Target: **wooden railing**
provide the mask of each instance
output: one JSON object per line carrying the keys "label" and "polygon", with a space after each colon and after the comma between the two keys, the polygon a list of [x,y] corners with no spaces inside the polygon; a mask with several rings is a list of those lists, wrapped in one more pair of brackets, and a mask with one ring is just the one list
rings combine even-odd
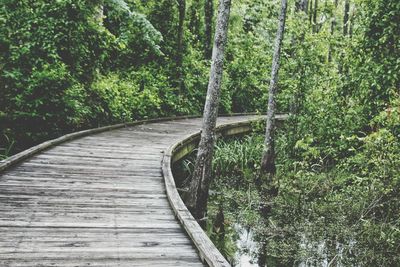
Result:
{"label": "wooden railing", "polygon": [[170,117],[153,119],[147,120],[143,120],[125,123],[118,124],[85,130],[64,135],[58,138],[47,141],[23,151],[10,157],[0,161],[0,173],[8,168],[13,165],[38,153],[56,145],[69,141],[82,137],[98,133],[109,131],[116,129],[133,126],[149,123],[160,122],[174,120],[190,118],[196,118],[200,116],[181,116],[179,117]]}
{"label": "wooden railing", "polygon": [[[167,195],[176,216],[196,247],[203,262],[207,263],[210,267],[223,266],[231,266],[212,242],[191,214],[180,197],[176,186],[171,168],[172,164],[192,152],[197,146],[200,136],[199,132],[186,136],[184,139],[177,143],[172,145],[166,152],[163,159],[162,168],[166,186]],[[243,122],[224,124],[217,127],[217,132],[220,136],[225,137],[249,133],[253,130],[251,124],[264,118],[260,116],[259,118]],[[288,115],[276,115],[277,125],[286,119]]]}

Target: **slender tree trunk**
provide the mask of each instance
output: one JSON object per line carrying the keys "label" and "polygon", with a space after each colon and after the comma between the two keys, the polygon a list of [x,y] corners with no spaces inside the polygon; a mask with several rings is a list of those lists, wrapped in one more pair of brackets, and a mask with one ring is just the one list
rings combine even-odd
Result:
{"label": "slender tree trunk", "polygon": [[[334,32],[336,25],[336,18],[332,18],[331,23],[330,30],[330,34],[332,38],[334,36]],[[328,52],[328,62],[331,62],[332,61],[332,57],[333,51],[334,49],[332,44],[330,42]]]}
{"label": "slender tree trunk", "polygon": [[204,11],[205,37],[205,42],[204,46],[205,52],[205,58],[207,59],[211,59],[212,53],[212,26],[214,9],[213,4],[213,0],[205,0],[204,5]]}
{"label": "slender tree trunk", "polygon": [[350,16],[349,34],[350,38],[352,38],[353,34],[354,21],[355,7],[353,4],[353,11],[351,15]]}
{"label": "slender tree trunk", "polygon": [[[330,34],[333,37],[335,30],[335,29],[337,25],[336,17],[333,17],[331,21]],[[328,58],[328,62],[331,62],[332,60],[332,56],[334,52],[334,48],[332,44],[329,45]],[[338,4],[338,0],[335,0],[335,11],[337,8]]]}
{"label": "slender tree trunk", "polygon": [[345,1],[344,9],[343,26],[343,35],[346,36],[348,35],[348,29],[349,13],[350,1],[348,0]]}
{"label": "slender tree trunk", "polygon": [[[281,0],[281,8],[273,56],[271,73],[271,77],[269,89],[269,95],[265,134],[264,149],[261,161],[260,176],[258,179],[256,184],[260,195],[260,202],[259,211],[264,224],[267,227],[269,223],[268,220],[272,207],[272,199],[278,195],[278,188],[274,180],[275,172],[276,174],[275,157],[275,141],[274,137],[275,133],[275,121],[276,105],[275,100],[277,89],[280,56],[283,38],[284,34],[287,8],[287,0]],[[259,266],[265,266],[266,264],[268,241],[268,237],[263,233],[260,237],[262,246],[259,251],[258,260]]]}
{"label": "slender tree trunk", "polygon": [[275,99],[277,88],[279,67],[280,55],[282,44],[285,26],[287,6],[287,0],[282,0],[281,7],[281,13],[280,13],[278,29],[276,37],[273,58],[270,83],[269,90],[269,96],[267,116],[267,121],[265,136],[264,150],[261,165],[261,172],[264,173],[275,174],[276,169],[275,164],[274,138],[275,126],[275,120],[276,106]]}
{"label": "slender tree trunk", "polygon": [[[343,25],[343,36],[347,36],[348,35],[349,27],[349,14],[350,4],[350,0],[345,0],[344,8]],[[348,69],[348,68],[345,67],[343,63],[344,61],[345,55],[343,50],[342,53],[340,55],[340,60],[338,66],[338,72],[342,74],[346,73]]]}
{"label": "slender tree trunk", "polygon": [[178,7],[179,15],[178,30],[177,43],[176,60],[176,64],[177,78],[179,86],[182,92],[183,82],[183,55],[184,53],[183,48],[184,28],[184,24],[186,13],[186,0],[178,0]]}
{"label": "slender tree trunk", "polygon": [[202,28],[201,14],[200,13],[202,9],[202,2],[200,1],[193,1],[187,11],[189,18],[188,20],[189,22],[188,28],[193,35],[197,37],[197,41],[201,42],[200,41],[200,39],[203,39]]}
{"label": "slender tree trunk", "polygon": [[317,33],[319,29],[318,24],[317,18],[318,6],[318,0],[314,0],[314,6],[313,13],[314,11],[313,18],[313,32],[316,33]]}
{"label": "slender tree trunk", "polygon": [[309,23],[311,26],[312,28],[313,16],[313,0],[310,0],[309,5]]}
{"label": "slender tree trunk", "polygon": [[218,114],[219,96],[222,78],[225,46],[227,40],[228,24],[230,12],[231,0],[220,0],[219,5],[214,44],[212,55],[212,61],[208,86],[206,101],[204,109],[203,120],[200,143],[199,144],[196,162],[187,196],[184,196],[188,208],[203,227],[206,225],[204,219],[206,212],[209,186],[211,178],[211,168],[213,151],[215,139],[215,132],[216,122]]}

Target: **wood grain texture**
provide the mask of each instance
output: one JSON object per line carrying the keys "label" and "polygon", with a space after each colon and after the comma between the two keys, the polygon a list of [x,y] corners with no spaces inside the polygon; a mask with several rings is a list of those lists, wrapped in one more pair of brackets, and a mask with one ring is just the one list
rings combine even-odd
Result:
{"label": "wood grain texture", "polygon": [[[200,118],[182,118],[173,120],[156,120],[152,122],[140,122],[129,125],[124,124],[70,134],[45,143],[23,152],[0,163],[0,266],[203,266],[202,259],[210,265],[208,258],[215,258],[214,253],[220,255],[204,233],[196,227],[196,222],[187,215],[184,206],[177,208],[175,198],[179,198],[170,171],[168,161],[171,157],[171,145],[182,145],[185,138],[198,132],[201,122]],[[243,122],[257,118],[254,116],[220,117],[219,124]],[[203,240],[205,247],[198,244],[199,235]],[[163,178],[163,173],[169,176]]]}

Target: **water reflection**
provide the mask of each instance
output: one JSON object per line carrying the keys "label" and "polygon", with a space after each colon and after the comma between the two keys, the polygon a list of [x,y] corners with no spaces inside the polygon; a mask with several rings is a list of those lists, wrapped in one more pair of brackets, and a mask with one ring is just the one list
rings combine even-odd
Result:
{"label": "water reflection", "polygon": [[238,233],[239,238],[237,239],[236,244],[238,249],[235,255],[235,262],[234,266],[241,267],[249,267],[258,266],[256,258],[256,254],[259,248],[258,243],[254,241],[253,232],[250,228],[246,228],[241,225],[237,223],[234,226],[235,231]]}
{"label": "water reflection", "polygon": [[[333,267],[331,266],[339,267],[350,266],[343,263],[346,252],[345,249],[349,250],[350,253],[356,242],[352,239],[347,246],[344,245],[339,242],[335,242],[333,247],[329,247],[327,240],[317,241],[313,240],[303,232],[300,240],[299,249],[308,252],[309,257],[306,257],[292,265],[298,267],[312,267],[316,266],[321,267]],[[257,254],[261,245],[254,239],[254,233],[251,228],[245,227],[238,223],[234,224],[235,231],[238,235],[238,239],[236,241],[237,250],[235,256],[235,261],[233,266],[240,267],[258,267],[257,258]],[[269,267],[283,266],[278,263],[274,264],[268,264]],[[269,262],[279,262],[279,259],[275,258]],[[350,265],[354,267],[359,265]]]}

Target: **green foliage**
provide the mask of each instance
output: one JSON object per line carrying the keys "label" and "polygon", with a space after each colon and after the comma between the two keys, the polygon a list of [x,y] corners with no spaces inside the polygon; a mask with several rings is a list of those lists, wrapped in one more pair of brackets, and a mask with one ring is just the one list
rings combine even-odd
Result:
{"label": "green foliage", "polygon": [[[290,265],[308,262],[314,265],[319,265],[324,261],[331,261],[336,264],[373,266],[377,265],[392,266],[398,262],[399,248],[398,248],[400,221],[397,215],[400,211],[399,199],[400,177],[400,159],[398,151],[400,144],[400,138],[384,128],[360,139],[357,152],[351,156],[340,159],[336,166],[327,171],[317,164],[311,165],[306,157],[301,161],[294,162],[287,158],[287,154],[280,153],[277,177],[279,181],[279,193],[274,202],[269,224],[265,226],[258,210],[260,198],[259,191],[255,188],[258,166],[252,163],[259,161],[263,140],[261,136],[250,136],[241,140],[219,141],[216,150],[216,156],[213,163],[215,176],[211,189],[212,194],[209,201],[210,223],[214,220],[219,206],[223,203],[227,226],[230,238],[226,239],[229,245],[237,239],[236,230],[231,226],[237,223],[251,227],[256,233],[256,240],[263,235],[268,237],[268,263],[273,266]],[[283,148],[285,139],[281,138],[278,143],[278,151]],[[214,233],[210,232],[211,237],[218,241]],[[280,131],[280,135],[288,134]]]}
{"label": "green foliage", "polygon": [[18,1],[3,1],[3,5],[0,11],[1,22],[0,33],[0,59],[1,63],[0,82],[1,99],[0,104],[3,115],[1,119],[2,131],[6,129],[17,142],[17,149],[25,147],[33,142],[35,143],[85,125],[89,109],[86,105],[86,98],[87,92],[84,88],[93,80],[97,72],[106,62],[106,55],[113,47],[114,38],[100,27],[93,19],[96,8],[96,2],[80,1],[38,1],[34,2]]}
{"label": "green foliage", "polygon": [[[226,64],[226,89],[230,94],[232,110],[234,112],[265,111],[267,99],[268,91],[270,67],[272,60],[272,47],[274,32],[270,30],[271,22],[271,18],[278,7],[272,3],[268,3],[248,1],[238,1],[233,4],[230,22],[229,42],[227,47],[226,58],[228,64]],[[246,13],[242,12],[246,9]]]}
{"label": "green foliage", "polygon": [[[246,172],[259,168],[261,154],[263,149],[263,144],[260,140],[261,136],[248,136],[241,140],[237,139],[227,142],[220,140],[216,145],[216,150],[213,159],[213,166],[214,172],[217,177],[221,174],[230,177],[229,183],[234,184],[241,184],[246,176]],[[255,141],[256,138],[259,141]]]}
{"label": "green foliage", "polygon": [[[396,0],[350,0],[349,21],[343,26],[344,0],[319,2],[317,12],[295,10],[295,0],[290,0],[279,79],[277,104],[279,112],[288,112],[292,115],[277,136],[279,192],[273,207],[273,214],[267,228],[261,224],[258,209],[260,197],[255,187],[254,172],[258,169],[263,137],[252,136],[240,141],[218,142],[214,162],[215,178],[211,195],[209,213],[212,223],[221,204],[225,207],[226,241],[217,245],[232,259],[235,252],[234,241],[237,237],[233,227],[236,222],[253,227],[259,236],[269,235],[269,263],[291,265],[308,260],[317,265],[324,258],[337,259],[332,263],[391,266],[398,263],[399,222],[395,215],[399,214],[400,78],[400,3]],[[178,2],[170,0],[93,0],[21,1],[3,0],[0,12],[0,154],[2,158],[39,142],[79,129],[138,119],[181,114],[201,114],[205,100],[210,63],[204,56],[204,1],[187,0],[182,49],[178,50]],[[272,53],[280,1],[239,0],[233,2],[219,112],[223,113],[255,111],[266,112]],[[182,57],[182,76],[178,77],[176,58]],[[343,36],[343,27],[348,27],[349,35]],[[210,227],[209,232],[216,241],[217,236]],[[317,13],[314,24],[312,16]]]}
{"label": "green foliage", "polygon": [[364,26],[363,30],[355,42],[355,47],[351,56],[352,62],[348,62],[351,75],[351,79],[347,88],[354,88],[358,100],[362,105],[364,114],[370,119],[384,108],[390,107],[389,102],[399,97],[399,89],[400,79],[398,74],[400,70],[400,26],[397,22],[400,18],[400,7],[398,1],[362,1],[359,19],[360,23]]}
{"label": "green foliage", "polygon": [[149,60],[156,58],[162,55],[160,48],[160,43],[162,42],[163,38],[160,32],[154,28],[154,27],[146,17],[146,16],[134,10],[132,11],[127,3],[122,0],[115,0],[106,2],[104,24],[106,29],[116,37],[120,50],[118,54],[115,54],[114,63],[123,69],[136,66],[144,63]]}
{"label": "green foliage", "polygon": [[[81,86],[69,73],[65,64],[59,63],[45,64],[39,68],[35,69],[27,80],[26,87],[20,90],[13,88],[12,92],[8,91],[7,94],[14,94],[10,100],[5,106],[5,115],[2,119],[4,125],[13,129],[16,140],[23,142],[30,138],[36,141],[42,140],[48,136],[54,136],[74,126],[84,125],[85,120],[85,116],[88,111],[85,105],[85,92]],[[51,129],[51,133],[47,131]]]}
{"label": "green foliage", "polygon": [[[172,114],[172,112],[188,113],[199,112],[199,97],[195,95],[196,101],[182,109],[172,85],[168,68],[147,62],[159,60],[162,55],[160,44],[162,36],[142,13],[131,9],[132,3],[120,1],[45,1],[27,2],[4,1],[0,14],[0,115],[1,133],[17,143],[14,147],[5,138],[1,139],[1,147],[13,147],[13,153],[31,145],[76,129],[138,119]],[[202,65],[201,74],[193,73],[195,78],[188,78],[189,86],[198,86],[197,77],[201,77],[201,84],[207,79]],[[184,98],[183,103],[192,103]],[[191,69],[193,64],[189,62]]]}
{"label": "green foliage", "polygon": [[92,93],[95,98],[99,100],[100,105],[96,107],[96,112],[98,117],[104,116],[104,121],[107,122],[130,121],[136,117],[142,117],[148,114],[151,115],[153,111],[156,115],[159,108],[159,100],[157,95],[156,95],[148,89],[140,91],[135,82],[121,79],[117,74],[111,74],[106,77],[100,77],[92,86]]}
{"label": "green foliage", "polygon": [[[179,96],[177,96],[177,102],[175,102],[176,106],[172,109],[179,111],[179,114],[200,114],[204,105],[208,82],[209,70],[209,66],[208,61],[204,60],[202,51],[188,47],[187,50],[186,55],[183,62],[183,72],[184,74],[183,81],[185,92],[179,91],[174,94]],[[225,96],[222,94],[221,98],[221,102],[224,103]],[[222,112],[226,111],[226,108],[222,108],[221,111]]]}

